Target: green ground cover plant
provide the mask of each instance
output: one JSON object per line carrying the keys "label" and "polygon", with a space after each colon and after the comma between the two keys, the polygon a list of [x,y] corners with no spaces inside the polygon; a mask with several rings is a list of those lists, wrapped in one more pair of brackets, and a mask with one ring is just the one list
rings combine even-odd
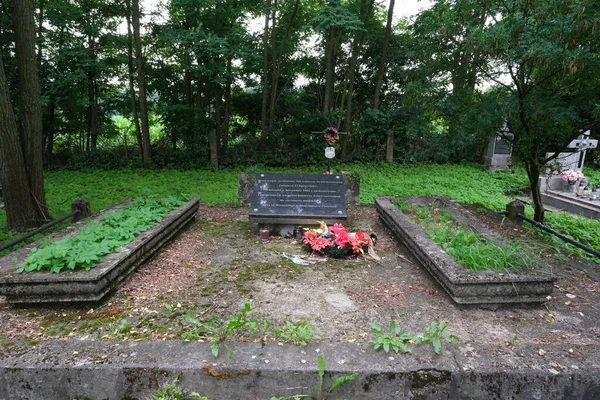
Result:
{"label": "green ground cover plant", "polygon": [[431,205],[427,207],[419,207],[400,198],[395,203],[401,211],[409,215],[412,219],[435,243],[439,245],[462,267],[473,271],[522,271],[526,269],[530,269],[538,263],[529,253],[529,249],[524,246],[515,243],[510,245],[499,245],[487,240],[467,227],[453,220],[450,214],[441,209]]}
{"label": "green ground cover plant", "polygon": [[313,333],[316,328],[313,324],[307,321],[301,321],[294,323],[290,321],[286,321],[284,326],[280,328],[278,327],[275,328],[275,336],[281,338],[294,344],[303,346],[313,340],[319,340],[321,337]]}
{"label": "green ground cover plant", "polygon": [[65,270],[85,269],[90,271],[105,255],[118,251],[120,247],[129,243],[138,235],[160,222],[165,215],[185,202],[187,197],[181,196],[172,196],[166,199],[158,199],[149,191],[145,191],[125,208],[109,212],[103,215],[100,221],[92,221],[79,231],[76,236],[66,238],[55,242],[45,241],[38,247],[32,248],[25,263],[19,266],[16,272],[48,271],[54,273],[59,273]]}
{"label": "green ground cover plant", "polygon": [[409,345],[414,344],[431,343],[436,354],[440,354],[443,341],[454,343],[459,341],[458,337],[454,335],[448,334],[449,323],[444,321],[433,322],[425,328],[424,333],[418,336],[412,334],[408,332],[402,332],[400,327],[392,320],[390,324],[389,332],[385,332],[381,326],[372,322],[369,323],[372,333],[372,339],[368,342],[374,344],[374,349],[377,350],[381,348],[387,353],[391,350],[397,353],[401,350],[406,353],[411,353],[411,349]]}
{"label": "green ground cover plant", "polygon": [[162,389],[157,390],[152,396],[152,400],[211,400],[207,397],[203,396],[195,392],[187,394],[184,391],[179,385],[179,378],[180,377],[176,376],[173,382],[168,384]]}
{"label": "green ground cover plant", "polygon": [[389,329],[389,333],[384,331],[382,327],[375,323],[369,323],[373,336],[369,342],[373,344],[375,350],[382,348],[387,354],[391,350],[397,353],[401,350],[409,354],[411,350],[408,344],[416,340],[415,336],[409,333],[403,333],[400,327],[396,325],[396,321],[391,321]]}
{"label": "green ground cover plant", "polygon": [[221,345],[223,345],[228,352],[230,358],[234,358],[233,350],[229,347],[225,341],[230,338],[246,333],[253,335],[262,327],[262,333],[266,332],[271,326],[266,320],[262,321],[247,318],[247,314],[251,309],[251,303],[246,303],[244,307],[230,319],[225,321],[220,321],[214,314],[209,322],[202,321],[189,312],[186,315],[186,321],[195,325],[194,329],[184,333],[181,337],[185,340],[211,340],[211,351],[214,357],[218,357]]}
{"label": "green ground cover plant", "polygon": [[[47,200],[51,214],[56,217],[69,213],[71,202],[79,196],[90,200],[94,212],[134,197],[141,188],[147,187],[160,197],[183,193],[187,193],[209,204],[238,204],[237,193],[237,181],[239,172],[306,173],[322,173],[327,168],[323,165],[297,168],[273,168],[260,165],[244,168],[214,170],[210,169],[183,170],[169,169],[154,170],[130,169],[103,171],[49,171],[45,173]],[[481,171],[481,166],[477,164],[446,165],[428,164],[408,165],[378,162],[370,163],[355,162],[344,164],[334,163],[334,172],[345,171],[361,179],[361,190],[360,199],[362,203],[373,203],[374,196],[447,195],[461,203],[480,204],[492,210],[503,210],[508,202],[527,190],[528,182],[525,171],[518,167],[512,172],[489,173]],[[583,223],[566,214],[546,213],[547,225],[596,249],[600,249],[600,221],[593,220]],[[19,236],[19,234],[7,231],[4,210],[0,208],[0,243],[4,243]],[[600,171],[593,171],[588,168],[585,173],[594,183],[600,181]],[[527,206],[526,212],[529,216],[533,215],[532,207]],[[17,248],[13,247],[0,254],[5,255]],[[43,235],[35,235],[29,242],[39,239]],[[598,262],[594,256],[587,256]]]}

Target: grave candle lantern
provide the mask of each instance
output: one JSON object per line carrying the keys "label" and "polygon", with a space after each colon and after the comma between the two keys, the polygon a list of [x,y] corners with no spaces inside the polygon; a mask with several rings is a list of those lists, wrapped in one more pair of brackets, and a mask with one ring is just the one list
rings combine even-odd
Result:
{"label": "grave candle lantern", "polygon": [[260,242],[264,244],[269,242],[269,240],[270,232],[268,227],[264,227],[260,229]]}
{"label": "grave candle lantern", "polygon": [[591,192],[590,199],[593,200],[597,200],[598,198],[598,192],[596,188],[593,188]]}
{"label": "grave candle lantern", "polygon": [[335,156],[335,148],[330,146],[325,148],[325,157],[329,159],[333,159]]}

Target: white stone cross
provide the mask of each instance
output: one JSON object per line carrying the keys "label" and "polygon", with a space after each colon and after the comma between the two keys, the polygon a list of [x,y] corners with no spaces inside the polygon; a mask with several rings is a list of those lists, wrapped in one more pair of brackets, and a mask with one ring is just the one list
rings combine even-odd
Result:
{"label": "white stone cross", "polygon": [[[582,172],[583,167],[587,150],[595,148],[598,146],[598,140],[594,139],[589,139],[590,133],[590,129],[582,134],[576,139],[570,142],[568,146],[569,152],[561,152],[553,162],[561,164],[561,171],[572,169],[571,170]],[[554,153],[547,153],[546,157],[550,156]]]}

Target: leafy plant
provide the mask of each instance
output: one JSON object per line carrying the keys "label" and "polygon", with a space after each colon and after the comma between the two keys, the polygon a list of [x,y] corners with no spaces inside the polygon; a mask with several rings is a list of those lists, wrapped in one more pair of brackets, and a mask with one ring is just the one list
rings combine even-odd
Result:
{"label": "leafy plant", "polygon": [[349,381],[356,379],[359,374],[355,373],[350,375],[345,375],[337,378],[326,391],[323,391],[324,379],[326,367],[326,363],[322,355],[319,355],[317,360],[319,381],[319,386],[313,389],[313,396],[304,394],[280,397],[273,396],[268,400],[287,400],[291,399],[298,400],[304,398],[310,398],[318,400],[323,400],[327,399],[330,393],[337,387],[343,383]]}
{"label": "leafy plant", "polygon": [[74,237],[68,237],[57,242],[44,241],[39,248],[32,248],[25,263],[19,266],[16,272],[48,271],[54,273],[81,268],[89,270],[95,266],[98,261],[108,254],[115,252],[121,247],[129,243],[138,235],[160,222],[167,213],[181,205],[187,199],[182,196],[159,200],[147,192],[141,192],[142,196],[135,199],[127,208],[106,213],[102,218],[101,222],[91,222]]}
{"label": "leafy plant", "polygon": [[224,321],[219,321],[214,314],[208,324],[201,321],[188,312],[185,317],[187,322],[195,324],[195,328],[190,332],[186,332],[181,336],[186,340],[194,340],[203,339],[212,341],[211,350],[214,357],[218,357],[220,346],[223,345],[228,352],[230,358],[235,358],[232,349],[224,342],[229,338],[236,335],[239,331],[243,330],[253,334],[262,326],[265,333],[271,325],[265,320],[261,321],[254,319],[248,319],[247,314],[251,308],[251,303],[246,303],[242,309],[231,319]]}
{"label": "leafy plant", "polygon": [[178,375],[171,384],[166,385],[163,390],[159,390],[153,394],[152,399],[155,400],[210,400],[210,399],[195,392],[186,395],[182,389],[178,386],[179,380]]}
{"label": "leafy plant", "polygon": [[129,323],[127,319],[122,319],[117,323],[119,324],[115,325],[111,323],[109,326],[109,328],[114,339],[120,339],[123,334],[127,333],[132,330],[132,325]]}
{"label": "leafy plant", "polygon": [[431,343],[436,354],[440,354],[442,347],[442,341],[444,340],[448,342],[457,342],[460,340],[457,336],[449,334],[447,332],[449,326],[448,322],[441,321],[437,323],[434,320],[429,326],[425,328],[424,334],[416,339],[416,344],[425,343]]}
{"label": "leafy plant", "polygon": [[332,391],[334,389],[341,384],[348,381],[354,380],[359,375],[356,373],[349,375],[345,375],[337,378],[332,384],[326,392],[323,391],[324,378],[326,367],[326,363],[322,355],[319,354],[318,359],[319,388],[313,389],[314,398],[321,400],[326,399],[327,397]]}
{"label": "leafy plant", "polygon": [[313,340],[317,340],[321,339],[321,337],[312,333],[317,328],[309,322],[305,321],[301,321],[297,323],[293,323],[286,320],[284,328],[275,328],[275,335],[287,341],[289,341],[296,345],[305,345],[309,342]]}
{"label": "leafy plant", "polygon": [[389,334],[383,331],[382,327],[375,323],[369,323],[374,337],[368,342],[374,344],[374,350],[381,348],[387,353],[389,352],[390,348],[397,353],[400,350],[410,354],[411,350],[407,343],[415,342],[416,338],[411,333],[402,333],[401,328],[396,325],[395,321],[390,322]]}

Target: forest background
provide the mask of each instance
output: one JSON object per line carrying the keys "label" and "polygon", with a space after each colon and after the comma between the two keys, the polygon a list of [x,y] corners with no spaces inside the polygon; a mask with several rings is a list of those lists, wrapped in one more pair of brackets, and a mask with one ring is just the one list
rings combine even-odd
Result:
{"label": "forest background", "polygon": [[[599,4],[590,0],[509,0],[503,1],[441,0],[411,18],[394,19],[395,1],[353,0],[166,0],[158,2],[157,14],[144,16],[138,0],[7,0],[0,2],[0,54],[4,73],[0,78],[3,120],[16,122],[15,126],[0,128],[0,179],[6,191],[8,226],[21,231],[48,217],[40,170],[141,168],[214,168],[256,165],[279,167],[313,165],[323,161],[323,137],[310,133],[331,126],[347,132],[336,145],[340,161],[387,162],[404,164],[480,162],[485,145],[506,121],[513,135],[513,154],[524,166],[535,205],[535,219],[544,220],[537,184],[544,165],[585,129],[597,135],[600,91]],[[25,190],[19,189],[7,165],[25,165],[22,182],[30,182]],[[11,220],[10,203],[34,210],[27,216]],[[26,199],[20,202],[8,197],[20,190]]]}

